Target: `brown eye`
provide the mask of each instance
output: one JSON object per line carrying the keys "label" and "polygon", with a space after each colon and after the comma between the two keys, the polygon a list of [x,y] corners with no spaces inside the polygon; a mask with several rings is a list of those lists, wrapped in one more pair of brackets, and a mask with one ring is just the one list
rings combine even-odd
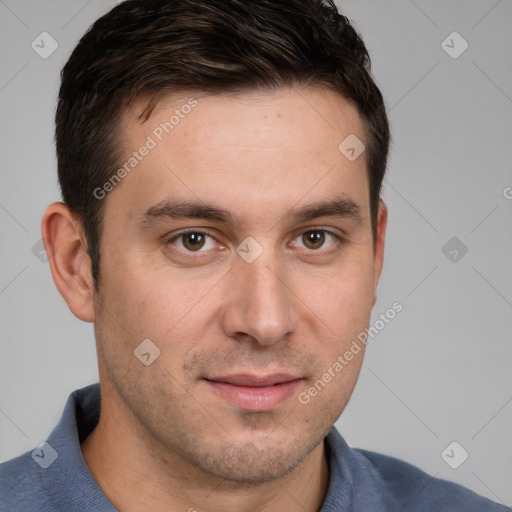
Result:
{"label": "brown eye", "polygon": [[318,249],[322,247],[325,242],[326,236],[324,231],[308,231],[302,234],[302,241],[305,247],[309,249]]}
{"label": "brown eye", "polygon": [[202,232],[189,231],[175,236],[175,237],[168,241],[180,249],[187,252],[203,252],[207,250],[215,248],[215,242],[214,238],[206,233]]}
{"label": "brown eye", "polygon": [[195,251],[199,250],[204,246],[205,242],[205,236],[201,233],[190,232],[192,233],[186,233],[182,235],[182,243],[185,248],[190,251]]}

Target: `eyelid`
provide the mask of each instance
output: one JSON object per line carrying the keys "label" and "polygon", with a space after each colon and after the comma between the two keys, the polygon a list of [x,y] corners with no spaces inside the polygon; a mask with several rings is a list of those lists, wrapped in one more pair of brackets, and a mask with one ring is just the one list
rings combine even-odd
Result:
{"label": "eyelid", "polygon": [[213,240],[217,244],[221,243],[210,233],[204,228],[187,228],[169,235],[167,235],[164,237],[166,245],[175,245],[179,250],[188,254],[196,254],[208,252],[210,249],[205,250],[191,251],[178,247],[173,243],[178,239],[183,236],[190,233],[195,233],[200,234]]}
{"label": "eyelid", "polygon": [[301,247],[299,249],[304,249],[313,252],[327,252],[335,247],[340,245],[343,241],[343,237],[330,229],[329,228],[312,226],[309,226],[305,229],[303,229],[293,238],[292,242],[296,240],[300,237],[309,232],[323,232],[334,239],[332,244],[328,248],[324,249],[323,247],[319,249],[312,249]]}

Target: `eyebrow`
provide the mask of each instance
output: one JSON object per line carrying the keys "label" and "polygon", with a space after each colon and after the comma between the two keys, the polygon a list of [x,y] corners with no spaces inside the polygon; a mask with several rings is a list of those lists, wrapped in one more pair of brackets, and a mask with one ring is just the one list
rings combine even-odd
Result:
{"label": "eyebrow", "polygon": [[317,202],[300,208],[296,210],[292,210],[285,216],[289,216],[294,222],[302,222],[312,220],[321,217],[353,218],[357,220],[362,220],[361,209],[351,198],[337,198],[330,200]]}
{"label": "eyebrow", "polygon": [[[238,223],[238,217],[227,210],[214,205],[196,201],[166,199],[148,208],[141,218],[140,225],[147,225],[168,219],[181,219],[185,218],[210,220],[232,225]],[[294,222],[303,222],[313,220],[320,217],[328,217],[351,218],[362,221],[361,208],[351,198],[339,197],[334,199],[316,202],[296,209],[291,209],[279,220],[288,219]]]}
{"label": "eyebrow", "polygon": [[147,209],[141,219],[141,224],[145,225],[162,220],[169,219],[191,218],[212,220],[229,224],[233,223],[232,215],[229,211],[213,205],[209,205],[201,202],[189,201],[178,201],[166,199]]}

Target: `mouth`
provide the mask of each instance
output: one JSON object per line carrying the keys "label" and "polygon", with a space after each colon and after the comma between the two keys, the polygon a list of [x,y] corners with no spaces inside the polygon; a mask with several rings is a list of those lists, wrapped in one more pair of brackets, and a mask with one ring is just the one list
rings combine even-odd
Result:
{"label": "mouth", "polygon": [[241,374],[209,378],[204,380],[211,388],[215,393],[240,409],[247,411],[256,412],[271,411],[275,409],[295,392],[302,382],[304,378],[282,373],[269,375],[259,376],[247,374]]}

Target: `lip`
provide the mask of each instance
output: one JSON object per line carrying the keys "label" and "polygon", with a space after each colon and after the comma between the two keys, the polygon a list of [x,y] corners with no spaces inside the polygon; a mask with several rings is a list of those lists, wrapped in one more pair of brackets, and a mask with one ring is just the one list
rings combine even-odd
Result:
{"label": "lip", "polygon": [[264,376],[257,376],[246,374],[234,375],[204,379],[209,386],[217,393],[237,407],[247,411],[258,412],[269,411],[273,410],[293,394],[303,379],[289,374],[276,374]]}

